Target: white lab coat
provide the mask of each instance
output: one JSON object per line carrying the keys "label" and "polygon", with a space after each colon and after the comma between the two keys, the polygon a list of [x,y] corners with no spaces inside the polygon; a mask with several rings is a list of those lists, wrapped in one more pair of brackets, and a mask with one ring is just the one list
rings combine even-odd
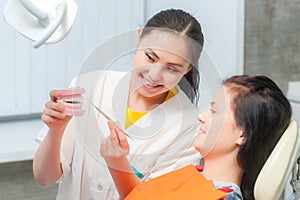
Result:
{"label": "white lab coat", "polygon": [[[196,136],[196,129],[199,124],[196,119],[198,113],[197,109],[190,101],[182,91],[178,87],[179,91],[176,95],[151,111],[140,119],[126,130],[134,139],[133,142],[129,137],[130,151],[128,157],[130,164],[144,174],[143,182],[170,171],[180,168],[189,164],[195,164],[199,163],[200,155],[193,147],[193,141]],[[109,135],[109,130],[107,124],[107,120],[96,111],[92,106],[85,105],[85,115],[81,117],[73,117],[67,127],[63,137],[61,149],[61,158],[63,173],[60,183],[57,199],[66,200],[118,199],[119,197],[109,172],[103,159],[100,154],[100,144],[102,139]],[[114,119],[119,121],[122,128],[124,128],[125,122],[128,93],[129,87],[130,73],[111,71],[96,71],[80,75],[71,83],[72,87],[79,86],[85,88],[86,92],[83,97],[90,99],[106,113]],[[37,137],[38,144],[42,141],[48,131],[45,126],[39,133]]]}

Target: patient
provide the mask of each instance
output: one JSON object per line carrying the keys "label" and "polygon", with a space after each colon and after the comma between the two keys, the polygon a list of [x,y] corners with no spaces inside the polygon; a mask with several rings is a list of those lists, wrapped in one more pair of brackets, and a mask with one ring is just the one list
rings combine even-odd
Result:
{"label": "patient", "polygon": [[[251,200],[255,198],[253,192],[255,182],[260,171],[278,141],[289,124],[291,117],[291,107],[289,102],[277,85],[270,79],[264,76],[234,76],[224,81],[222,85],[213,97],[209,109],[199,115],[200,128],[194,144],[195,149],[203,156],[204,162],[204,166],[200,173],[208,180],[213,180],[216,188],[227,192],[225,199],[240,199]],[[111,135],[103,141],[100,152],[105,159],[118,190],[121,198],[134,199],[137,187],[140,193],[145,185],[132,171],[126,156],[129,152],[129,147],[126,137],[119,127],[117,123],[109,121]]]}

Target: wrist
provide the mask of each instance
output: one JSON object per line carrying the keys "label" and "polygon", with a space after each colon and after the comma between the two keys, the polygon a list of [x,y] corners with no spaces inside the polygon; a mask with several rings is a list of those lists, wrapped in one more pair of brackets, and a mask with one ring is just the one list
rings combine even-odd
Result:
{"label": "wrist", "polygon": [[118,158],[105,158],[106,162],[107,165],[110,170],[113,170],[123,172],[130,173],[134,173],[128,161],[126,156]]}
{"label": "wrist", "polygon": [[49,128],[49,129],[48,133],[49,137],[56,138],[62,138],[65,128]]}

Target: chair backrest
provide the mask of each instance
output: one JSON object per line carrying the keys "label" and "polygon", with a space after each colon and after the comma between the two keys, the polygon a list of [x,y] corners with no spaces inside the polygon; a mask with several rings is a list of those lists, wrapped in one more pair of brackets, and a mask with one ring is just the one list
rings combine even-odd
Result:
{"label": "chair backrest", "polygon": [[283,192],[286,184],[299,155],[300,142],[300,138],[296,121],[292,120],[284,133],[280,139],[260,172],[255,184],[254,191],[254,196],[256,200],[278,200]]}

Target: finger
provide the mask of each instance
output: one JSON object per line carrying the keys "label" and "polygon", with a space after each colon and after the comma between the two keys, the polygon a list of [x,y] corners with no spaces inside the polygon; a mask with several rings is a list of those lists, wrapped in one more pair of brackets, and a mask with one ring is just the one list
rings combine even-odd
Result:
{"label": "finger", "polygon": [[118,158],[119,156],[120,151],[120,147],[115,145],[116,144],[113,144],[110,136],[106,138],[106,157],[109,158]]}
{"label": "finger", "polygon": [[108,148],[107,139],[103,139],[100,146],[100,154],[105,158],[107,155]]}
{"label": "finger", "polygon": [[48,125],[57,124],[55,125],[60,124],[63,122],[59,119],[57,118],[56,118],[43,114],[41,116],[42,121]]}
{"label": "finger", "polygon": [[127,139],[127,138],[124,132],[120,127],[119,123],[116,123],[116,130],[118,139],[121,147],[124,151],[128,152],[129,150],[129,145]]}
{"label": "finger", "polygon": [[66,116],[64,113],[60,112],[57,111],[52,109],[46,108],[43,110],[43,115],[47,115],[47,116],[59,119],[64,119]]}
{"label": "finger", "polygon": [[56,102],[57,100],[61,95],[61,91],[59,90],[51,90],[50,93],[50,97],[52,101]]}
{"label": "finger", "polygon": [[45,106],[46,108],[60,112],[63,112],[65,109],[65,105],[61,102],[57,101],[59,102],[55,102],[51,100],[47,102],[46,102]]}
{"label": "finger", "polygon": [[113,144],[118,147],[120,146],[118,136],[117,138],[116,127],[115,122],[114,122],[110,120],[108,120],[108,123],[110,131],[110,139],[112,143]]}

